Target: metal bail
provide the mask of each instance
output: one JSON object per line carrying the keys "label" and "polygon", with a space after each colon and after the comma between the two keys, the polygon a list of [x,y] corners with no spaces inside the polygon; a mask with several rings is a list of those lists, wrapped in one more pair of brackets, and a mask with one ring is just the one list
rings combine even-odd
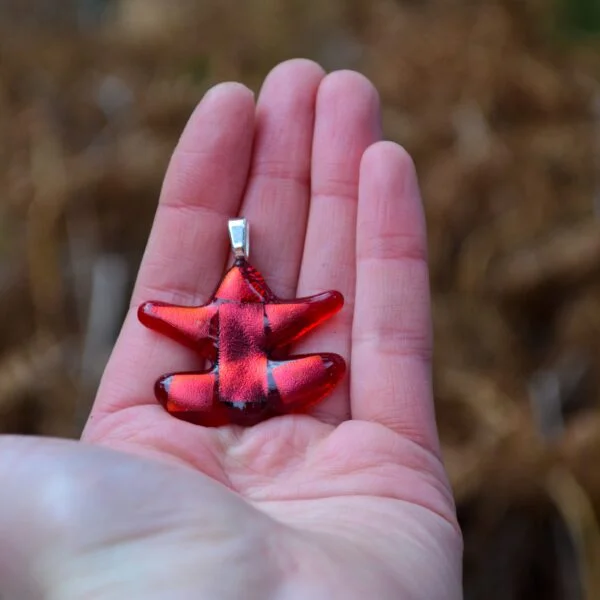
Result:
{"label": "metal bail", "polygon": [[236,258],[249,258],[249,225],[247,219],[243,218],[241,219],[232,219],[228,221],[228,226],[231,245],[233,253]]}

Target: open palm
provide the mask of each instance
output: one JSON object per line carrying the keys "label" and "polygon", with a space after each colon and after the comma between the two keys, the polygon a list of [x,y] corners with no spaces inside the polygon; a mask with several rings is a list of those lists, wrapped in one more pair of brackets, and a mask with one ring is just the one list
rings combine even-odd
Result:
{"label": "open palm", "polygon": [[[461,539],[439,450],[433,410],[430,370],[431,341],[425,227],[414,168],[408,155],[395,144],[380,141],[380,109],[376,91],[364,77],[347,71],[326,76],[315,63],[296,60],[280,65],[267,77],[256,106],[252,94],[240,84],[223,84],[211,89],[192,116],[173,155],[127,319],[108,365],[83,440],[155,462],[89,449],[108,472],[113,464],[128,465],[139,488],[127,491],[128,497],[179,515],[176,526],[189,533],[175,553],[170,545],[160,558],[190,590],[164,597],[189,598],[201,585],[196,562],[181,559],[193,555],[208,521],[233,535],[258,529],[260,540],[276,538],[277,550],[257,548],[253,563],[246,557],[221,557],[233,581],[245,566],[263,583],[270,580],[270,564],[278,564],[277,589],[286,598],[348,598],[459,599]],[[294,352],[336,352],[349,364],[349,375],[311,415],[282,416],[246,429],[235,426],[203,428],[172,418],[153,398],[153,382],[164,373],[198,369],[199,356],[138,324],[135,308],[148,299],[195,306],[208,300],[228,262],[227,218],[244,215],[251,222],[252,260],[278,297],[291,298],[337,288],[345,297],[344,309],[295,348]],[[129,525],[109,545],[117,547],[143,536],[147,544],[161,546],[150,523],[144,534]],[[232,597],[215,583],[210,598]],[[249,582],[246,598],[272,597],[265,592],[253,592]],[[70,447],[57,451],[63,464],[69,464]],[[208,511],[201,521],[184,517],[197,510]],[[270,551],[287,559],[268,561]],[[110,491],[113,504],[124,492]],[[128,518],[125,507],[117,520]]]}

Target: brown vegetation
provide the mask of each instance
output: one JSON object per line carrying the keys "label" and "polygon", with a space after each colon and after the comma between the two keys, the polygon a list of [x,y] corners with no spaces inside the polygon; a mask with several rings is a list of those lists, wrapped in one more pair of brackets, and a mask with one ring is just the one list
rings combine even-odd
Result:
{"label": "brown vegetation", "polygon": [[277,61],[297,55],[312,57],[329,69],[352,66],[366,73],[381,91],[386,135],[406,146],[417,162],[428,216],[436,339],[435,381],[441,435],[465,533],[467,599],[599,598],[598,563],[600,536],[595,511],[600,505],[600,274],[600,96],[598,48],[591,41],[574,43],[559,36],[548,3],[513,0],[371,0],[207,2],[155,0],[69,1],[58,12],[51,1],[0,2],[0,294],[0,431],[74,436],[87,411],[120,322],[150,224],[165,164],[189,112],[208,86],[223,79],[240,79],[254,88]]}

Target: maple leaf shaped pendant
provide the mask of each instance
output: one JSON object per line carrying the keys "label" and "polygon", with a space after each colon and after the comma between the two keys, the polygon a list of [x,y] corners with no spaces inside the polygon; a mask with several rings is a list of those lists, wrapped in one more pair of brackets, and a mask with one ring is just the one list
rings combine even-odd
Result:
{"label": "maple leaf shaped pendant", "polygon": [[328,395],[343,376],[346,368],[342,357],[329,353],[312,354],[281,357],[285,348],[341,309],[344,299],[339,292],[329,291],[306,298],[288,300],[278,299],[268,287],[262,276],[248,261],[248,225],[245,219],[229,220],[229,231],[236,262],[226,274],[209,302],[197,307],[177,306],[159,302],[146,302],[139,307],[138,316],[142,324],[191,347],[212,364],[209,369],[197,372],[172,373],[162,376],[155,384],[155,395],[168,412],[175,417],[203,426],[220,426],[226,424],[251,425],[277,415],[305,412]]}

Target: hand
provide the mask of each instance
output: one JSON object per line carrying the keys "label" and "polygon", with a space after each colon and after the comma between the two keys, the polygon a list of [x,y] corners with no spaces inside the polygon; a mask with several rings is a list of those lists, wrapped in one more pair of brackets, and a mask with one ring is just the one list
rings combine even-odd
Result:
{"label": "hand", "polygon": [[[250,90],[231,82],[212,88],[191,117],[172,158],[126,321],[104,376],[81,443],[15,438],[1,438],[0,598],[186,599],[190,598],[457,600],[461,597],[461,537],[446,476],[439,455],[430,377],[431,338],[425,228],[414,167],[406,152],[395,144],[380,141],[380,107],[375,89],[364,77],[352,72],[323,73],[316,64],[298,59],[278,66],[267,78],[256,106]],[[351,374],[310,416],[285,416],[248,428],[205,429],[170,417],[153,398],[153,382],[165,372],[197,369],[197,355],[138,324],[135,307],[149,299],[190,305],[205,302],[219,281],[228,256],[226,218],[240,213],[250,218],[253,243],[251,259],[280,298],[302,296],[329,289],[341,290],[347,300],[343,311],[299,345],[298,352],[334,352],[346,357]]]}

